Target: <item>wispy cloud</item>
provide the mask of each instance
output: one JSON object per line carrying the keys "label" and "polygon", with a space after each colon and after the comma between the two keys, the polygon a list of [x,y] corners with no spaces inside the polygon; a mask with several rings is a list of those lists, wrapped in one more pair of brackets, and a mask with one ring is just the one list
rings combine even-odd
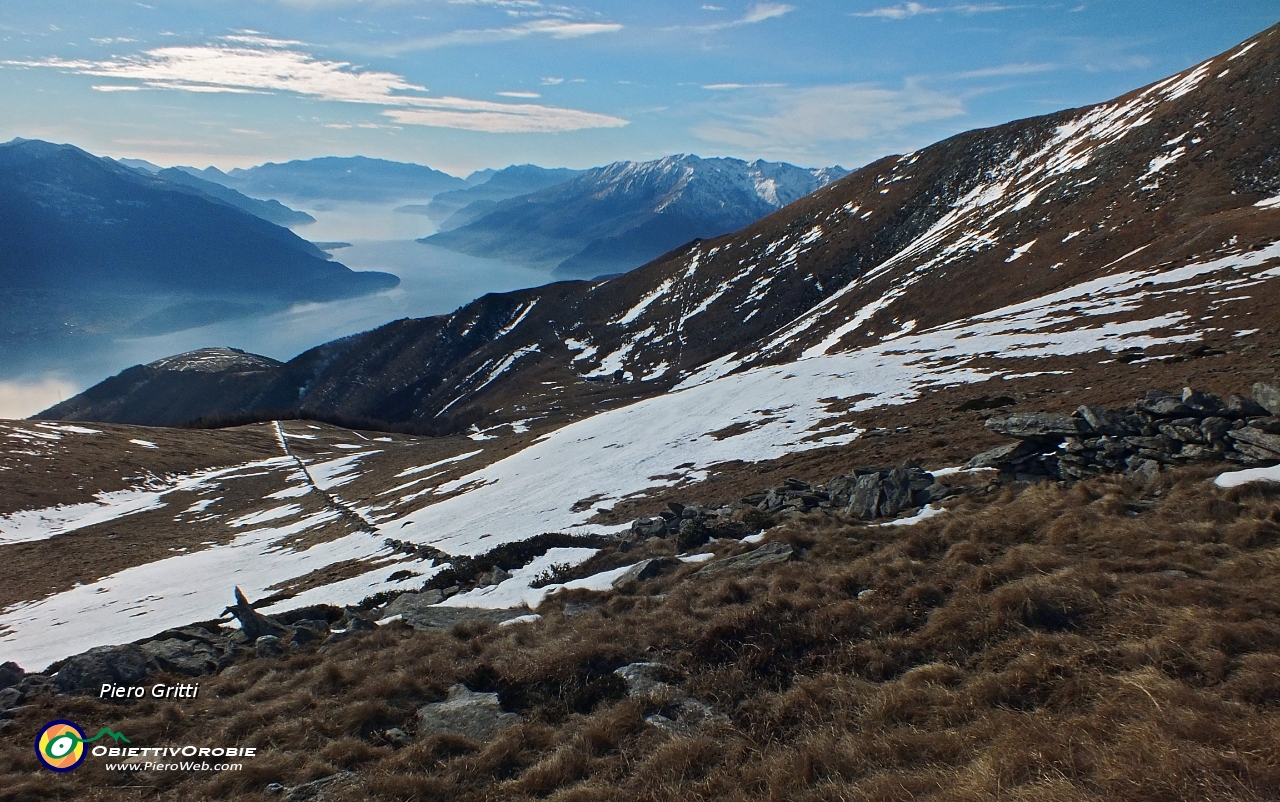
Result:
{"label": "wispy cloud", "polygon": [[854,12],[852,16],[891,19],[901,19],[924,15],[944,13],[955,13],[969,15],[1002,11],[1012,9],[1018,6],[1001,5],[988,3],[980,4],[961,4],[957,5],[932,7],[918,2],[907,2],[892,6],[883,7],[864,12]]}
{"label": "wispy cloud", "polygon": [[[723,22],[702,25],[690,26],[691,30],[704,31],[711,31],[758,23],[767,20],[783,16],[795,10],[795,6],[780,3],[768,2],[759,2],[750,7],[742,17]],[[723,10],[718,8],[709,8],[704,5],[703,9],[714,10]]]}
{"label": "wispy cloud", "polygon": [[974,79],[978,78],[1012,76],[1048,72],[1058,69],[1058,65],[1050,63],[1014,63],[993,67],[967,71],[957,73],[953,77],[959,79]]}
{"label": "wispy cloud", "polygon": [[614,33],[623,29],[622,24],[607,22],[589,22],[554,19],[536,19],[516,25],[496,28],[472,29],[462,29],[434,36],[413,39],[380,47],[377,51],[391,55],[450,46],[483,44],[521,39],[532,36],[548,36],[555,39],[574,39],[606,33]]}
{"label": "wispy cloud", "polygon": [[499,96],[526,99],[536,99],[541,97],[540,93],[529,91],[500,91],[495,93]]}
{"label": "wispy cloud", "polygon": [[763,88],[774,88],[784,86],[782,83],[754,83],[750,84],[738,83],[717,83],[703,85],[700,87],[707,90],[722,91]]}
{"label": "wispy cloud", "polygon": [[[544,132],[627,125],[626,120],[602,114],[531,104],[510,104],[426,96],[427,88],[413,83],[394,73],[363,69],[349,63],[318,59],[298,48],[299,42],[269,39],[250,33],[221,38],[212,44],[158,48],[137,55],[102,61],[51,59],[36,61],[6,61],[4,65],[32,68],[48,68],[122,82],[93,86],[98,91],[176,90],[201,93],[241,93],[290,94],[330,101],[383,106],[383,113],[399,123],[500,132]],[[526,98],[538,95],[527,93],[512,96]]]}
{"label": "wispy cloud", "polygon": [[867,84],[832,85],[774,92],[771,103],[773,112],[763,115],[723,111],[718,114],[720,120],[694,128],[694,133],[702,139],[734,145],[759,152],[806,151],[828,144],[877,140],[913,125],[956,117],[965,113],[961,100],[951,95],[924,88],[909,81],[902,89],[889,89]]}

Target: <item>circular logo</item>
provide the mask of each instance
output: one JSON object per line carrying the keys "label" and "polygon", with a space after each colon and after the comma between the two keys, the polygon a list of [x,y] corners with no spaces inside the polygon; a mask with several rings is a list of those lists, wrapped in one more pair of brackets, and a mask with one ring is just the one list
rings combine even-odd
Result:
{"label": "circular logo", "polygon": [[66,720],[57,720],[49,723],[41,730],[35,741],[35,750],[40,761],[46,768],[55,772],[67,772],[73,770],[83,762],[86,754],[85,743],[85,733],[73,722]]}

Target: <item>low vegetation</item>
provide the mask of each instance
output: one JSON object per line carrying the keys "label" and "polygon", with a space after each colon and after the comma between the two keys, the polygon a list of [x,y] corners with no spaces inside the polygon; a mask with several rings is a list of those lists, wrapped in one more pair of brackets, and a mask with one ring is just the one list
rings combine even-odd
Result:
{"label": "low vegetation", "polygon": [[[1256,800],[1277,798],[1280,770],[1280,486],[1261,482],[1223,491],[1206,481],[1208,470],[1184,469],[1139,486],[1122,477],[1093,479],[1067,487],[1047,483],[964,497],[947,513],[908,527],[875,527],[818,516],[797,518],[767,533],[801,551],[800,560],[751,572],[699,578],[696,564],[608,595],[574,592],[552,596],[538,621],[510,626],[462,625],[447,633],[417,632],[395,623],[313,652],[244,662],[203,681],[198,701],[117,703],[48,697],[9,725],[0,755],[0,800],[270,798],[269,783],[290,787],[348,769],[356,781],[325,792],[325,800],[662,800]],[[38,769],[29,738],[51,717],[71,718],[91,730],[110,725],[141,743],[236,744],[261,750],[237,772],[109,774],[91,763],[65,776]],[[487,744],[415,732],[416,709],[443,698],[456,682],[499,694],[504,708],[523,717]],[[644,722],[661,702],[630,699],[614,669],[635,661],[663,662],[684,692],[727,716],[686,737],[674,737]]]}

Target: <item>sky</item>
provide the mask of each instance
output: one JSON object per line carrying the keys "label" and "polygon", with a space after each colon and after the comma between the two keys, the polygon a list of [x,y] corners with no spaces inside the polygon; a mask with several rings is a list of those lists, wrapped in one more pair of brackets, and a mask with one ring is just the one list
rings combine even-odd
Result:
{"label": "sky", "polygon": [[1275,0],[1210,1],[1090,0],[1059,2],[889,2],[885,0],[691,1],[397,0],[4,0],[0,11],[0,141],[17,136],[72,143],[100,155],[224,169],[329,155],[363,155],[424,164],[456,174],[517,163],[584,168],[623,159],[643,160],[679,153],[858,167],[883,155],[910,151],[960,131],[1106,100],[1212,56],[1280,20]]}

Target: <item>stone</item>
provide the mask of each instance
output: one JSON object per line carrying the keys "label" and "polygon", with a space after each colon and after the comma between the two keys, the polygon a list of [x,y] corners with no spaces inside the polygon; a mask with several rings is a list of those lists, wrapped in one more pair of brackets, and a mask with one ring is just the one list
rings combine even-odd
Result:
{"label": "stone", "polygon": [[259,658],[273,658],[281,656],[284,650],[282,641],[279,637],[272,635],[264,635],[258,637],[255,641],[255,649],[256,653]]}
{"label": "stone", "polygon": [[1238,418],[1256,417],[1268,414],[1267,410],[1253,399],[1238,395],[1233,395],[1228,398],[1225,412],[1227,416]]}
{"label": "stone", "polygon": [[633,582],[643,581],[656,577],[663,571],[677,562],[669,558],[651,558],[637,563],[621,575],[613,580],[612,584],[613,588],[621,588]]}
{"label": "stone", "polygon": [[633,521],[631,525],[631,531],[636,535],[640,537],[661,537],[667,535],[667,522],[661,517],[655,518],[643,518]]}
{"label": "stone", "polygon": [[1021,439],[1038,438],[1056,438],[1060,440],[1068,436],[1076,436],[1086,433],[1086,427],[1081,419],[1058,413],[1014,413],[1007,415],[989,417],[985,423],[986,427],[996,432]]}
{"label": "stone", "polygon": [[19,705],[24,695],[15,687],[8,687],[0,691],[0,713],[6,712]]}
{"label": "stone", "polygon": [[210,644],[200,641],[186,641],[175,638],[141,643],[141,650],[157,663],[162,670],[190,677],[200,676],[216,672],[223,661],[226,651],[217,650]]}
{"label": "stone", "polygon": [[330,635],[330,628],[327,621],[314,619],[309,619],[296,622],[293,637],[289,640],[292,646],[299,647],[322,641]]}
{"label": "stone", "polygon": [[1098,407],[1083,405],[1077,408],[1074,414],[1085,421],[1093,431],[1101,435],[1120,436],[1132,433],[1121,414]]}
{"label": "stone", "polygon": [[873,519],[876,515],[878,510],[881,491],[881,481],[878,473],[864,474],[858,477],[852,492],[849,503],[845,511],[851,516],[868,520]]}
{"label": "stone", "polygon": [[881,483],[881,499],[877,509],[879,517],[890,518],[894,517],[903,510],[911,507],[911,500],[910,473],[905,469],[897,468],[888,472]]}
{"label": "stone", "polygon": [[241,625],[241,629],[249,639],[254,641],[262,635],[273,635],[279,637],[286,637],[292,634],[290,630],[273,619],[256,611],[248,601],[240,589],[236,586],[235,591],[236,604],[225,609],[222,614],[231,613],[238,619]]}
{"label": "stone", "polygon": [[1226,436],[1237,443],[1237,447],[1239,451],[1239,443],[1245,443],[1257,449],[1261,449],[1273,454],[1272,459],[1280,459],[1280,435],[1271,434],[1262,430],[1250,426],[1232,431]]}
{"label": "stone", "polygon": [[1227,433],[1232,430],[1232,425],[1231,421],[1223,417],[1208,417],[1201,421],[1199,428],[1204,437],[1207,442],[1216,443],[1220,443],[1225,442]]}
{"label": "stone", "polygon": [[499,731],[520,721],[520,716],[502,710],[496,693],[476,693],[460,684],[456,684],[450,688],[446,701],[422,706],[418,711],[418,737],[446,734],[460,736],[473,741],[484,742],[493,738]]}
{"label": "stone", "polygon": [[1191,409],[1184,405],[1180,397],[1159,391],[1151,390],[1146,393],[1144,397],[1138,400],[1135,405],[1138,409],[1157,417],[1185,417],[1191,413]]}
{"label": "stone", "polygon": [[1271,416],[1273,417],[1266,417],[1252,418],[1247,421],[1247,426],[1272,434],[1280,434],[1280,417]]}
{"label": "stone", "polygon": [[734,570],[754,570],[762,566],[783,563],[791,560],[794,555],[794,551],[790,545],[783,543],[767,543],[754,550],[737,556],[724,558],[707,563],[697,573],[707,576],[714,575]]}
{"label": "stone", "polygon": [[1160,473],[1161,468],[1159,463],[1149,459],[1135,458],[1130,461],[1129,469],[1126,472],[1128,476],[1137,482],[1144,485]]}
{"label": "stone", "polygon": [[1271,384],[1259,382],[1254,384],[1251,389],[1254,401],[1272,415],[1280,415],[1280,387]]}
{"label": "stone", "polygon": [[284,793],[283,798],[289,802],[327,802],[338,799],[339,795],[350,796],[343,793],[363,787],[363,782],[358,775],[350,771],[341,771],[335,774],[290,788],[282,788],[273,793]]}
{"label": "stone", "polygon": [[21,682],[26,675],[25,671],[17,664],[11,661],[0,664],[0,689],[11,687],[16,685]]}
{"label": "stone", "polygon": [[1188,387],[1183,389],[1182,403],[1198,415],[1201,416],[1218,414],[1226,409],[1226,405],[1222,398]]}
{"label": "stone", "polygon": [[437,588],[420,592],[407,592],[398,596],[383,608],[375,613],[377,619],[390,617],[399,614],[403,614],[410,610],[416,610],[438,604],[445,599],[445,594]]}
{"label": "stone", "polygon": [[477,580],[477,587],[484,587],[497,585],[506,580],[511,578],[511,574],[507,571],[498,566],[494,566],[491,570],[480,574]]}
{"label": "stone", "polygon": [[689,697],[685,697],[664,707],[663,711],[646,717],[645,722],[674,737],[692,737],[705,728],[729,724],[728,717],[715,711],[707,705]]}
{"label": "stone", "polygon": [[54,685],[59,692],[68,694],[97,692],[104,683],[123,685],[138,685],[149,675],[159,671],[159,666],[138,645],[129,644],[118,646],[101,646],[67,659],[60,667],[54,678]]}
{"label": "stone", "polygon": [[625,682],[628,696],[634,698],[650,697],[671,691],[672,687],[668,682],[674,678],[674,672],[668,667],[660,663],[652,662],[636,662],[617,669],[613,672]]}
{"label": "stone", "polygon": [[449,630],[459,623],[486,622],[495,624],[530,613],[527,608],[494,609],[427,605],[422,607],[405,609],[399,613],[406,624],[418,631]]}
{"label": "stone", "polygon": [[386,741],[394,746],[402,747],[412,744],[412,738],[402,729],[398,727],[393,727],[383,732],[383,737]]}
{"label": "stone", "polygon": [[1158,428],[1161,434],[1184,443],[1204,444],[1205,440],[1201,431],[1196,427],[1166,423],[1167,424],[1161,424]]}
{"label": "stone", "polygon": [[[376,623],[356,608],[349,606],[345,608],[345,620],[347,632],[371,631],[377,628]],[[439,594],[439,590],[433,590],[432,593]],[[441,600],[444,598],[441,594]]]}

